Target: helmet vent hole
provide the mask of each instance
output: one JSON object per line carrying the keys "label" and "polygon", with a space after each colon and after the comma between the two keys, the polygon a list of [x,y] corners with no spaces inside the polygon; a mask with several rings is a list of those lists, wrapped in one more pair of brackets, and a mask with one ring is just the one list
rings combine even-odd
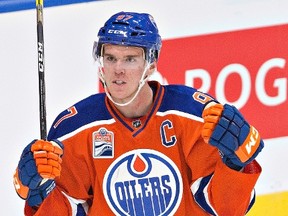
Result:
{"label": "helmet vent hole", "polygon": [[128,26],[130,24],[123,22],[114,22],[111,24],[118,25],[127,25]]}
{"label": "helmet vent hole", "polygon": [[133,32],[132,31],[131,36],[137,36],[139,34],[137,32]]}
{"label": "helmet vent hole", "polygon": [[143,36],[147,35],[143,32],[131,32],[131,34],[129,35],[134,36]]}

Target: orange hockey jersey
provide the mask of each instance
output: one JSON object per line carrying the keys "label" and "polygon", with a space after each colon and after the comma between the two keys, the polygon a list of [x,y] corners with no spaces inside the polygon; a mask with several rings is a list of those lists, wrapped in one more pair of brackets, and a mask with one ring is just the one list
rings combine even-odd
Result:
{"label": "orange hockey jersey", "polygon": [[[228,216],[237,215],[244,215],[252,205],[255,197],[253,189],[262,170],[255,160],[245,168],[243,172],[238,172],[230,169],[222,162],[217,149],[204,142],[201,136],[203,121],[201,117],[205,104],[213,98],[192,88],[178,85],[171,85],[163,86],[156,82],[149,82],[154,92],[154,103],[147,115],[137,119],[128,119],[121,115],[103,93],[93,95],[83,100],[61,113],[54,122],[48,136],[49,140],[58,139],[64,143],[64,152],[61,175],[56,181],[57,186],[48,196],[34,215],[77,215],[108,216],[112,215],[151,216],[220,215]],[[27,216],[34,214],[31,208],[26,206],[25,211]]]}

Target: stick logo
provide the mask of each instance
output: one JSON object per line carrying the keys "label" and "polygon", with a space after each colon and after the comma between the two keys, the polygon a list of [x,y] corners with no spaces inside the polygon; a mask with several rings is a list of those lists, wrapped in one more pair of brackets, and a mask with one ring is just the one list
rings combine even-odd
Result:
{"label": "stick logo", "polygon": [[38,64],[39,72],[44,72],[44,57],[43,53],[44,49],[42,48],[44,48],[43,43],[39,42],[38,43]]}

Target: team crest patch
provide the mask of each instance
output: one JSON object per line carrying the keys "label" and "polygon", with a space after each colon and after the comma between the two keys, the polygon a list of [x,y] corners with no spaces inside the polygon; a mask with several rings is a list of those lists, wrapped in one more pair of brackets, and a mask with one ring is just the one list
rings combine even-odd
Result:
{"label": "team crest patch", "polygon": [[182,179],[179,170],[172,160],[162,153],[148,149],[137,149],[123,154],[112,163],[106,172],[103,182],[103,191],[107,202],[112,211],[117,215],[126,216],[164,216],[173,215],[178,208],[182,197],[183,190]]}
{"label": "team crest patch", "polygon": [[93,132],[93,158],[113,158],[114,156],[114,133],[110,131],[109,131],[105,128],[101,128],[97,131]]}

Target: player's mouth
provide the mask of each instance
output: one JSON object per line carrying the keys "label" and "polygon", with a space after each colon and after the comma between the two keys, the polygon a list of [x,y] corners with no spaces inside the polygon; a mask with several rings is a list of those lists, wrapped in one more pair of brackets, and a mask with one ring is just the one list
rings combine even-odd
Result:
{"label": "player's mouth", "polygon": [[121,80],[116,80],[111,83],[118,85],[123,85],[127,83]]}

